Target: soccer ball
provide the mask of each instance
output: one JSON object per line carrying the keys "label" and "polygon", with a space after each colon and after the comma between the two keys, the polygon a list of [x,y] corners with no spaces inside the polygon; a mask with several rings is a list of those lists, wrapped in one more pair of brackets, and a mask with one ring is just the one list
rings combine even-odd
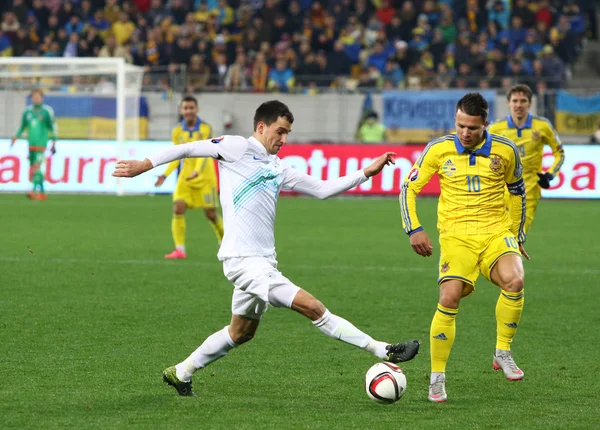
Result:
{"label": "soccer ball", "polygon": [[374,364],[366,373],[366,391],[369,397],[379,403],[390,404],[399,400],[405,393],[407,385],[406,377],[401,368],[388,362]]}

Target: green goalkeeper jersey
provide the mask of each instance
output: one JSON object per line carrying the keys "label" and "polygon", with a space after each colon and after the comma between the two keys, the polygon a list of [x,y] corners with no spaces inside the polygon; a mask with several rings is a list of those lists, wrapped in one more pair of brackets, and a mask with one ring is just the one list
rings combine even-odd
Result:
{"label": "green goalkeeper jersey", "polygon": [[44,104],[39,105],[31,105],[26,108],[22,116],[21,124],[16,134],[16,138],[20,138],[23,132],[27,130],[30,151],[44,151],[50,139],[56,139],[56,127],[53,109],[49,106]]}

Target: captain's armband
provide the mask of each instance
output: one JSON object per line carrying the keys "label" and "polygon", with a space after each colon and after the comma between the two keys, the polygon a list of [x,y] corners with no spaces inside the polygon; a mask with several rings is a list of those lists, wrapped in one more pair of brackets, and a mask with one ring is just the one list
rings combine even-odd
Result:
{"label": "captain's armband", "polygon": [[524,180],[523,179],[511,184],[507,184],[508,189],[511,194],[516,195],[525,195],[526,190]]}

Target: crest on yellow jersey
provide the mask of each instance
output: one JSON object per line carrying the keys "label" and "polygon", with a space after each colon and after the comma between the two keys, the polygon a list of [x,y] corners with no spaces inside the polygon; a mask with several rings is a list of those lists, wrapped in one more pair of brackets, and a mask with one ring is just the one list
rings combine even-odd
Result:
{"label": "crest on yellow jersey", "polygon": [[446,161],[442,167],[443,172],[448,176],[452,176],[456,171],[456,167],[452,161],[450,159]]}
{"label": "crest on yellow jersey", "polygon": [[449,262],[444,262],[441,266],[441,270],[440,268],[441,273],[445,273],[449,271],[450,267]]}
{"label": "crest on yellow jersey", "polygon": [[533,130],[532,133],[532,140],[535,141],[540,141],[541,139],[541,132],[536,130]]}
{"label": "crest on yellow jersey", "polygon": [[502,168],[502,159],[498,156],[493,154],[490,158],[490,170],[494,172],[499,172]]}

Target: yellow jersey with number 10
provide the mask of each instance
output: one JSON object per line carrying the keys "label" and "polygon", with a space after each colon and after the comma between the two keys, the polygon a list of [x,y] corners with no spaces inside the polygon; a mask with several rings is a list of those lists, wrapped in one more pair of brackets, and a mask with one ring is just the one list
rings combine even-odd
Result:
{"label": "yellow jersey with number 10", "polygon": [[[182,160],[181,165],[181,169],[178,180],[178,186],[188,186],[193,188],[197,188],[210,183],[216,183],[216,175],[215,164],[213,160],[209,158],[187,158]],[[196,141],[209,139],[212,134],[212,128],[198,117],[194,126],[189,128],[184,120],[172,130],[172,138],[173,144],[177,145]],[[170,163],[164,172],[164,176],[168,176],[176,169],[180,166],[180,159]],[[197,177],[188,181],[187,179],[195,170],[199,173]]]}
{"label": "yellow jersey with number 10", "polygon": [[[464,148],[456,135],[447,135],[430,142],[414,165],[403,184],[400,199],[402,219],[405,232],[409,234],[422,229],[416,213],[416,196],[436,172],[439,176],[441,191],[438,206],[438,228],[440,237],[498,233],[509,229],[522,244],[525,240],[523,229],[525,218],[525,188],[522,176],[522,166],[516,145],[506,138],[485,132],[483,140],[479,145],[471,149]],[[511,193],[511,209],[510,214],[506,211],[504,192],[507,185]]]}

